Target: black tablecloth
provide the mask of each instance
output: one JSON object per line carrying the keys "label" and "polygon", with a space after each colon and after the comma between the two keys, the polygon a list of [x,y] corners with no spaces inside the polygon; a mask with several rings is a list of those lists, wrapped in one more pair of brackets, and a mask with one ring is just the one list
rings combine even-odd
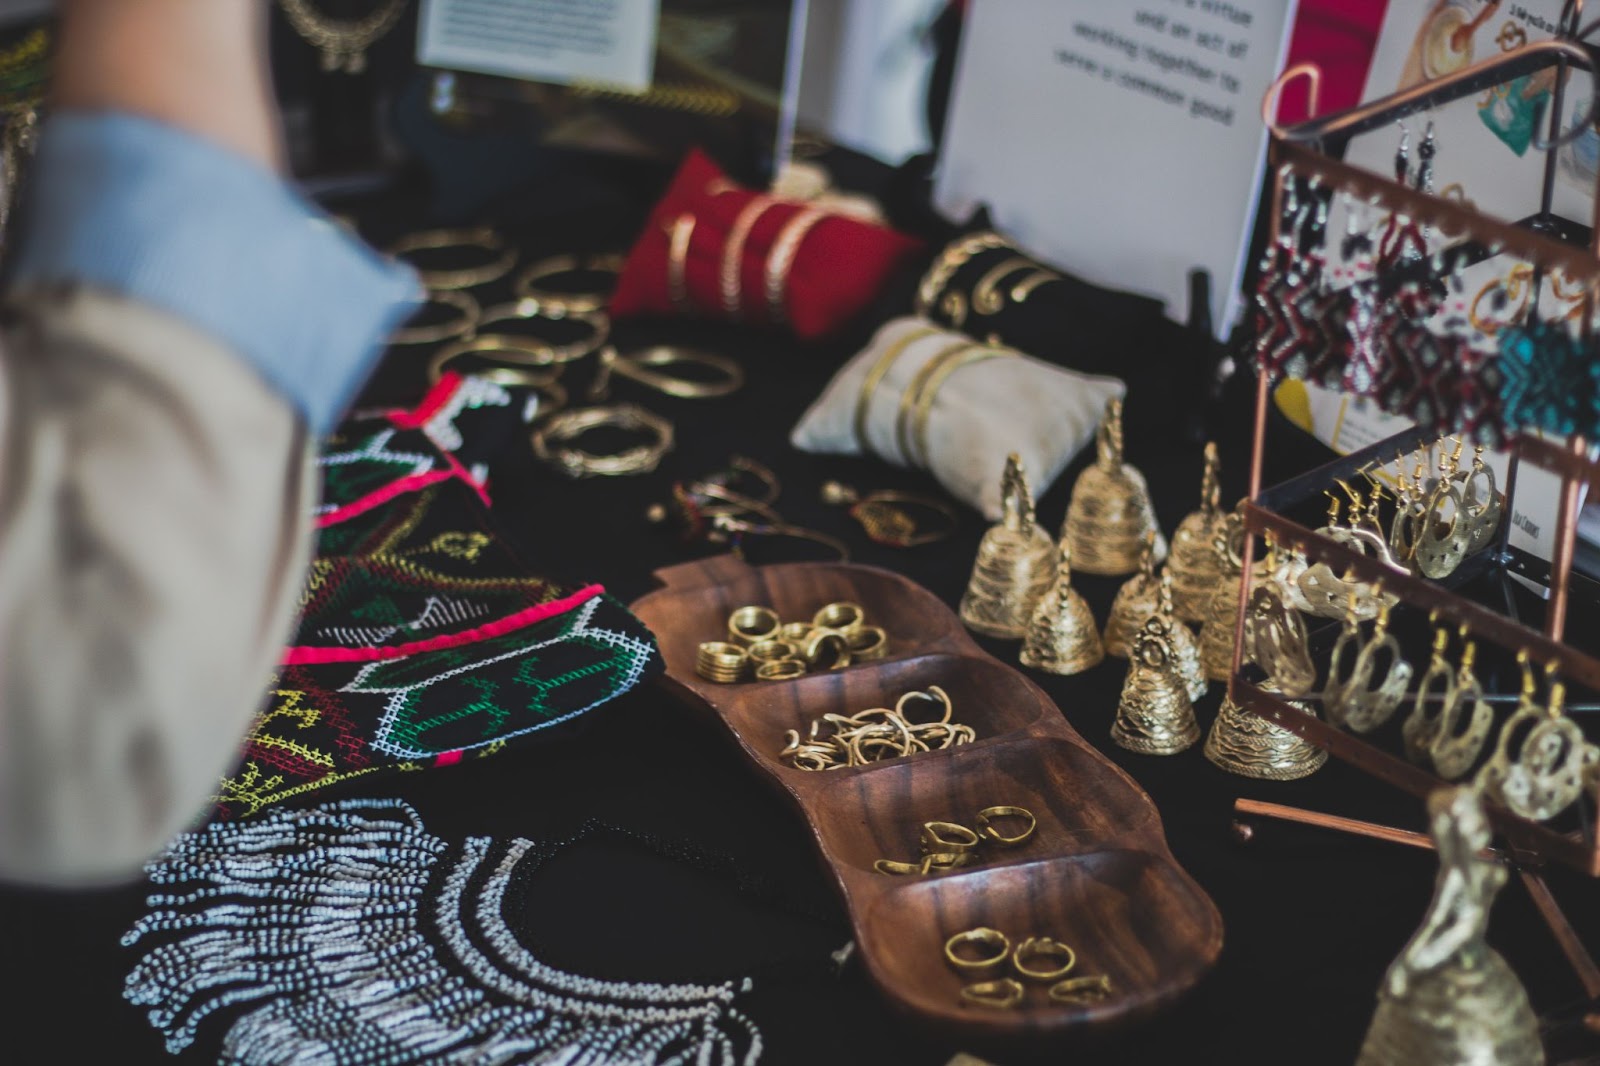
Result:
{"label": "black tablecloth", "polygon": [[[650,687],[496,757],[356,784],[337,793],[405,798],[437,837],[563,838],[588,820],[627,831],[577,845],[540,871],[512,924],[535,953],[562,969],[613,979],[755,978],[741,1006],[764,1032],[767,1063],[943,1064],[957,1051],[889,1011],[854,962],[839,967],[832,957],[851,937],[842,910],[797,813],[737,751],[724,731]],[[1234,838],[1231,804],[1243,795],[1421,830],[1422,805],[1336,761],[1305,781],[1277,785],[1235,778],[1210,765],[1197,748],[1168,759],[1129,754],[1107,740],[1126,666],[1114,660],[1070,679],[1034,674],[1074,727],[1146,788],[1160,810],[1174,855],[1219,905],[1226,943],[1216,970],[1178,1007],[1127,1030],[1041,1051],[1050,1061],[1147,1064],[1225,1058],[1232,1063],[1348,1063],[1354,1059],[1383,971],[1417,925],[1430,898],[1436,864],[1428,852],[1310,829],[1263,824],[1248,846]],[[876,462],[804,456],[787,446],[787,431],[860,337],[812,348],[737,326],[618,324],[620,346],[686,340],[742,360],[751,381],[739,394],[710,401],[669,400],[619,378],[615,398],[642,403],[676,421],[679,445],[656,473],[638,478],[566,481],[516,446],[492,470],[496,518],[521,553],[550,576],[576,583],[595,579],[626,600],[652,589],[651,572],[713,549],[679,542],[643,517],[675,480],[711,471],[737,452],[770,464],[784,483],[779,506],[788,519],[847,539],[855,561],[896,569],[956,604],[985,524],[970,512],[953,539],[907,552],[872,545],[843,512],[818,501],[820,483],[834,477],[860,487],[935,490],[930,481]],[[143,910],[144,885],[68,894],[4,890],[5,1017],[19,1061],[161,1061],[160,1035],[119,994],[136,954],[117,941]],[[626,245],[648,205],[651,182],[622,169],[584,176],[507,204],[499,219],[531,255]],[[1522,887],[1513,880],[1497,904],[1490,938],[1525,981],[1537,1011],[1553,1020],[1570,1018],[1582,992]],[[1148,477],[1163,527],[1169,531],[1196,502],[1202,461],[1198,444],[1133,436],[1126,452]],[[1218,417],[1227,500],[1241,495],[1247,459],[1248,405],[1234,401]],[[1592,881],[1553,870],[1550,882],[1586,941],[1600,944],[1600,910]],[[423,386],[421,355],[392,358],[367,393],[370,400],[414,400]],[[366,209],[364,223],[379,236],[424,223],[398,204]],[[1083,457],[1039,502],[1040,519],[1055,532]],[[1103,620],[1119,580],[1082,577],[1076,581]],[[1552,1061],[1579,1061],[1586,1049],[1568,1024],[1553,1035]],[[183,1061],[214,1059],[222,1022],[210,1021]],[[1221,690],[1199,703],[1201,725],[1210,728]],[[797,557],[755,545],[753,563]],[[997,656],[1015,662],[1016,645],[983,640]],[[586,387],[591,368],[573,367],[569,388]]]}

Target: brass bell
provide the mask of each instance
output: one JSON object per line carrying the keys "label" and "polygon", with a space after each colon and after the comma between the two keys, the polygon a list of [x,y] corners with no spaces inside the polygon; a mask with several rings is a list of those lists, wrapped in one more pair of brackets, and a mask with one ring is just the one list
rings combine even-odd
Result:
{"label": "brass bell", "polygon": [[1209,684],[1201,665],[1199,643],[1194,633],[1187,624],[1177,619],[1174,612],[1170,574],[1163,572],[1159,582],[1158,608],[1154,616],[1166,624],[1172,641],[1178,675],[1184,681],[1191,701],[1201,699],[1208,692]]}
{"label": "brass bell", "polygon": [[1221,575],[1222,567],[1213,547],[1215,535],[1225,516],[1219,511],[1220,485],[1220,464],[1216,444],[1208,442],[1205,447],[1205,464],[1202,482],[1200,508],[1184,518],[1175,531],[1166,570],[1172,575],[1174,606],[1178,617],[1186,622],[1199,624],[1206,620],[1209,601]]}
{"label": "brass bell", "polygon": [[1495,1064],[1499,1066],[1543,1066],[1545,1059],[1539,1036],[1539,1025],[1521,981],[1501,956],[1485,942],[1491,907],[1508,874],[1499,860],[1484,854],[1492,834],[1478,791],[1469,787],[1436,790],[1428,799],[1431,832],[1440,863],[1433,899],[1421,925],[1385,974],[1377,1008],[1357,1059],[1357,1066],[1413,1066],[1417,1064]]}
{"label": "brass bell", "polygon": [[1058,578],[1053,588],[1042,597],[1032,616],[1019,659],[1025,665],[1058,675],[1070,675],[1092,668],[1104,658],[1104,651],[1092,612],[1086,601],[1071,585],[1070,550],[1064,544],[1059,551]]}
{"label": "brass bell", "polygon": [[1076,569],[1084,573],[1114,576],[1135,571],[1147,533],[1155,532],[1154,554],[1157,564],[1167,557],[1166,542],[1160,534],[1144,475],[1123,461],[1123,438],[1120,399],[1110,400],[1097,432],[1097,461],[1081,473],[1075,483],[1061,537],[1069,545]]}
{"label": "brass bell", "polygon": [[[1294,780],[1310,775],[1327,763],[1328,753],[1288,730],[1239,706],[1230,696],[1226,696],[1207,738],[1203,752],[1211,762],[1228,772],[1256,779],[1282,781]],[[1303,703],[1290,701],[1291,706],[1312,717],[1316,717],[1315,711]],[[1277,687],[1269,680],[1258,686],[1265,691],[1278,693]]]}
{"label": "brass bell", "polygon": [[1113,602],[1104,633],[1105,653],[1118,658],[1126,658],[1130,654],[1132,642],[1146,620],[1157,611],[1159,604],[1159,583],[1155,578],[1154,545],[1155,535],[1153,531],[1146,535],[1144,547],[1140,557],[1139,572],[1122,585]]}
{"label": "brass bell", "polygon": [[959,605],[959,615],[968,628],[982,634],[1003,638],[1023,638],[1038,602],[1057,580],[1057,568],[1054,542],[1035,522],[1033,502],[1019,456],[1013,452],[1007,459],[1002,478],[1002,520],[987,531],[978,550],[968,585]]}
{"label": "brass bell", "polygon": [[1183,751],[1199,740],[1201,733],[1186,686],[1177,673],[1169,626],[1161,618],[1153,617],[1147,621],[1134,641],[1128,674],[1111,731],[1111,740],[1126,749],[1144,754],[1169,755]]}
{"label": "brass bell", "polygon": [[1213,550],[1219,566],[1219,572],[1208,600],[1207,610],[1200,636],[1200,652],[1202,668],[1207,679],[1213,681],[1227,681],[1231,673],[1237,620],[1239,612],[1239,588],[1243,572],[1242,554],[1244,533],[1242,516],[1238,511],[1226,516],[1213,537]]}

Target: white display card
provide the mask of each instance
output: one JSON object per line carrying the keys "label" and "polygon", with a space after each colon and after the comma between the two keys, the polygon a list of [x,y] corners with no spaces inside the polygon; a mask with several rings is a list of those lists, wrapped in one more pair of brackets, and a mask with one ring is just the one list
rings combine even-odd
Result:
{"label": "white display card", "polygon": [[418,34],[418,62],[424,65],[558,84],[585,82],[641,92],[649,88],[652,81],[660,0],[422,0]]}

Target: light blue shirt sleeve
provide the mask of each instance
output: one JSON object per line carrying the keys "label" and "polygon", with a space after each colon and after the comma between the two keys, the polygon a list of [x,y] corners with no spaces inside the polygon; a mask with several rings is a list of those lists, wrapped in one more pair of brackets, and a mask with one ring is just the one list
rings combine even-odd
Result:
{"label": "light blue shirt sleeve", "polygon": [[392,333],[413,308],[421,293],[411,268],[379,256],[268,170],[217,144],[154,120],[118,113],[65,112],[47,120],[33,166],[10,279],[13,290],[74,283],[101,288],[167,311],[219,339],[248,362],[305,417],[312,430],[321,435],[341,416]]}

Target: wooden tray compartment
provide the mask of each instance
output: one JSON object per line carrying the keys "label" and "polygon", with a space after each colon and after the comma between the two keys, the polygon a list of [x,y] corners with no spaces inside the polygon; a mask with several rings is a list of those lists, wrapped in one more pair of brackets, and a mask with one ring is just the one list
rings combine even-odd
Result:
{"label": "wooden tray compartment", "polygon": [[[839,564],[790,564],[756,569],[726,555],[657,573],[665,587],[638,600],[632,608],[657,636],[668,667],[664,683],[691,704],[715,715],[764,775],[799,807],[840,889],[867,973],[892,1006],[956,1038],[983,1046],[1032,1044],[1136,1019],[1176,999],[1202,978],[1222,949],[1222,922],[1212,902],[1170,855],[1155,806],[1130,778],[1080,737],[1038,685],[976,647],[951,610],[925,589],[890,571]],[[818,608],[841,599],[856,602],[890,635],[890,657],[789,681],[721,685],[694,675],[697,647],[704,640],[724,639],[727,616],[746,604],[771,606],[786,620],[809,618]],[[977,730],[977,743],[853,768],[816,772],[795,770],[778,759],[786,729],[802,730],[825,712],[848,714],[893,703],[904,692],[937,683],[953,697],[955,719]],[[1079,952],[1078,974],[1109,974],[1113,997],[1090,1006],[1059,1006],[1034,987],[1023,1010],[999,1011],[961,1006],[961,980],[942,958],[947,937],[980,924],[1000,929],[1016,941],[1031,935],[1054,936]],[[916,879],[880,874],[871,869],[877,858],[912,860],[923,821],[948,820],[971,825],[978,810],[993,805],[1022,805],[1038,816],[1038,831],[1023,847],[985,850],[982,865]]]}

